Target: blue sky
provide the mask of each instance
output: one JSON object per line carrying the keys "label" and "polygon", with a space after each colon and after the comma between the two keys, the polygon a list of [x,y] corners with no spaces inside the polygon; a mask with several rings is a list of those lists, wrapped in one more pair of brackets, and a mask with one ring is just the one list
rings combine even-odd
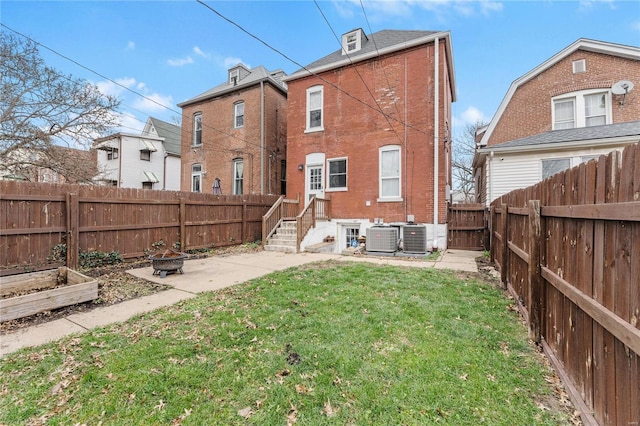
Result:
{"label": "blue sky", "polygon": [[[640,46],[640,2],[635,0],[559,1],[388,0],[382,1],[358,0],[278,1],[209,1],[205,3],[299,64],[305,65],[338,49],[340,45],[335,36],[361,26],[367,34],[384,29],[447,30],[451,32],[457,84],[458,100],[453,106],[454,138],[460,135],[466,123],[490,120],[513,81],[581,37],[634,46]],[[251,67],[262,65],[270,70],[283,69],[288,75],[298,69],[298,65],[243,32],[195,0],[167,1],[21,1],[1,0],[0,5],[0,22],[76,62],[72,62],[44,48],[40,51],[47,63],[61,72],[96,83],[106,93],[118,95],[122,99],[123,131],[138,133],[149,115],[171,122],[181,114],[177,104],[225,81],[228,68],[240,62]]]}

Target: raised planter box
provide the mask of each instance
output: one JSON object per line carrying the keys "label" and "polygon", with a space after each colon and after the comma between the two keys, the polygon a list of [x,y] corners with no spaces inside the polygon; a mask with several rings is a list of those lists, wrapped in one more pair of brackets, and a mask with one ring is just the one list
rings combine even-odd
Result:
{"label": "raised planter box", "polygon": [[[65,267],[57,269],[4,277],[0,277],[0,322],[21,318],[45,311],[93,300],[98,297],[98,281]],[[32,293],[13,297],[5,297],[12,294],[26,292],[33,291]]]}

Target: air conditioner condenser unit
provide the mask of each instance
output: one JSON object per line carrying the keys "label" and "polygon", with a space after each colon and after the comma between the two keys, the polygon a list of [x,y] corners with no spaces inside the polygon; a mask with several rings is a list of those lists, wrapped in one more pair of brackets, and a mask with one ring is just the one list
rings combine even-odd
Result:
{"label": "air conditioner condenser unit", "polygon": [[396,252],[398,245],[399,233],[397,227],[374,227],[368,228],[366,232],[366,250],[376,252]]}
{"label": "air conditioner condenser unit", "polygon": [[422,254],[427,252],[427,230],[425,225],[407,224],[402,227],[402,239],[404,252],[411,253],[418,253]]}

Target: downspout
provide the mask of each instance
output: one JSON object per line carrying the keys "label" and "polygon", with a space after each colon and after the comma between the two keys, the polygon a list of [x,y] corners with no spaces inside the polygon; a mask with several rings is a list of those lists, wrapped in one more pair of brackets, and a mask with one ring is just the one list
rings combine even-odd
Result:
{"label": "downspout", "polygon": [[[406,221],[408,214],[407,208],[408,200],[408,191],[407,168],[407,158],[408,154],[407,139],[407,124],[408,120],[407,115],[408,95],[407,84],[408,86],[407,76],[408,72],[407,67],[407,58],[405,55],[404,62],[405,62],[404,67],[404,95],[405,99],[404,104],[404,133],[403,137],[404,149],[404,203],[404,217]],[[413,182],[412,184],[412,190],[413,188]]]}
{"label": "downspout", "polygon": [[484,175],[490,177],[487,179],[488,183],[488,198],[485,202],[490,205],[493,200],[493,184],[492,179],[493,175],[492,166],[493,168],[494,151],[490,151],[489,159],[488,164],[488,171],[487,169]]}
{"label": "downspout", "polygon": [[165,190],[166,190],[166,186],[167,168],[167,160],[168,154],[165,150],[163,160],[163,185],[162,189]]}
{"label": "downspout", "polygon": [[439,39],[437,36],[434,41],[434,47],[435,51],[434,56],[434,60],[435,64],[434,69],[434,180],[434,206],[433,229],[433,237],[432,248],[434,252],[438,250],[438,242],[437,238],[438,234],[438,213],[439,207],[438,192],[439,160],[438,156],[439,144]]}
{"label": "downspout", "polygon": [[122,139],[122,135],[118,135],[118,164],[119,162],[118,171],[118,188],[122,187]]}
{"label": "downspout", "polygon": [[265,115],[264,110],[265,104],[264,85],[264,81],[260,81],[261,95],[261,121],[260,119],[261,126],[260,135],[261,141],[260,164],[261,168],[260,173],[261,173],[260,182],[260,194],[264,196],[264,149],[265,137],[264,133],[265,121],[264,123]]}

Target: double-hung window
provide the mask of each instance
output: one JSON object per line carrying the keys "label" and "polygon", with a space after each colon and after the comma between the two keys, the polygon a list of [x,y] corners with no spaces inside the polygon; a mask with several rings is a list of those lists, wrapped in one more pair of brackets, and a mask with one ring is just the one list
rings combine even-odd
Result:
{"label": "double-hung window", "polygon": [[555,130],[575,128],[575,98],[566,99],[558,100],[554,102],[554,128]]}
{"label": "double-hung window", "polygon": [[553,108],[552,112],[553,118],[553,130],[577,128],[611,124],[611,110],[610,93],[596,90],[585,90],[555,97],[552,104]]}
{"label": "double-hung window", "polygon": [[193,118],[193,137],[192,146],[200,146],[202,143],[202,113],[196,113]]}
{"label": "double-hung window", "polygon": [[240,128],[244,127],[244,102],[239,102],[235,104],[234,105],[234,128]]}
{"label": "double-hung window", "polygon": [[328,190],[347,190],[347,158],[341,158],[339,159],[330,159],[327,161],[328,165],[328,184],[327,186]]}
{"label": "double-hung window", "polygon": [[401,201],[401,154],[400,147],[396,145],[381,147],[379,153],[379,201]]}
{"label": "double-hung window", "polygon": [[308,88],[306,92],[307,97],[306,120],[306,131],[319,131],[323,130],[323,86],[313,86],[315,87]]}
{"label": "double-hung window", "polygon": [[202,192],[202,164],[193,164],[192,167],[191,190],[193,192]]}
{"label": "double-hung window", "polygon": [[243,195],[243,185],[244,165],[242,159],[233,159],[233,195]]}

